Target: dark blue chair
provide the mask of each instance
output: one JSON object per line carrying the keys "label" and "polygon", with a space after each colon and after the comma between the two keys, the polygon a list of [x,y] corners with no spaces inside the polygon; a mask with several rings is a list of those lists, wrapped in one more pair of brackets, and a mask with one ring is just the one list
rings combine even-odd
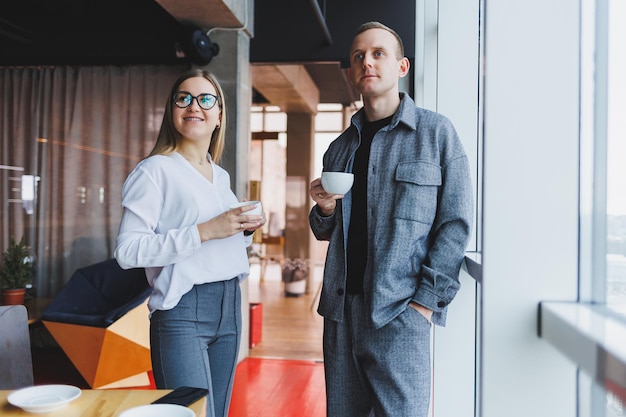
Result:
{"label": "dark blue chair", "polygon": [[42,319],[48,321],[70,323],[98,327],[108,327],[126,313],[144,302],[150,294],[152,290],[147,281],[143,267],[125,270],[121,268],[115,259],[109,259],[104,261],[78,269],[59,293],[51,302],[43,312]]}
{"label": "dark blue chair", "polygon": [[124,270],[120,267],[115,259],[110,259],[77,270],[55,298],[51,302],[42,314],[42,322],[89,385],[93,388],[106,388],[150,385],[148,373],[151,369],[149,338],[149,314],[146,304],[152,289],[147,282],[144,269],[140,268]]}

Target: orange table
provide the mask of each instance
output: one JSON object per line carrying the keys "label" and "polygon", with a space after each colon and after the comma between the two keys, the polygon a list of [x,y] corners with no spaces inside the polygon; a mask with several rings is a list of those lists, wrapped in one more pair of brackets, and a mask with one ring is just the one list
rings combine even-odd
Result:
{"label": "orange table", "polygon": [[[7,400],[8,395],[14,391],[8,390],[0,390],[0,416],[5,417],[32,416],[45,417],[115,417],[124,410],[137,406],[149,404],[169,392],[171,390],[82,390],[81,396],[63,408],[54,412],[37,414],[28,413],[19,408],[10,405]],[[206,417],[206,399],[204,398],[189,406],[198,417]]]}

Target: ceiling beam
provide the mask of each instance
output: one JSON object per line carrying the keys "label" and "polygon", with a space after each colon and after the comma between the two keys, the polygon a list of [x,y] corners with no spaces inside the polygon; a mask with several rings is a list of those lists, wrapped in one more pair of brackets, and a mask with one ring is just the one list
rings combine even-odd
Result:
{"label": "ceiling beam", "polygon": [[252,83],[255,89],[269,101],[273,105],[279,106],[283,112],[298,112],[316,114],[318,105],[320,101],[320,92],[317,86],[303,65],[285,65],[263,64],[254,64],[251,66],[252,72]]}
{"label": "ceiling beam", "polygon": [[212,28],[239,28],[244,26],[246,21],[246,5],[247,1],[225,0],[156,0],[167,12],[180,22],[187,23],[192,23],[201,28],[208,30]]}

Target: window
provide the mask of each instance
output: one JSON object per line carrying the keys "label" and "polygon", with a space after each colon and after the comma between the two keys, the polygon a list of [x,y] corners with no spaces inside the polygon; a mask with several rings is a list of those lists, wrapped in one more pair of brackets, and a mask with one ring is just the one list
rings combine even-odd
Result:
{"label": "window", "polygon": [[315,178],[321,175],[324,154],[331,142],[339,136],[342,131],[346,128],[351,116],[360,106],[353,108],[351,112],[345,112],[341,104],[322,104],[317,107],[318,112],[315,117],[315,137],[314,154],[312,178]]}
{"label": "window", "polygon": [[252,106],[250,116],[252,137],[248,162],[249,180],[261,183],[261,193],[260,198],[263,202],[268,221],[262,233],[270,233],[270,224],[280,230],[285,229],[285,215],[284,210],[286,197],[285,192],[286,170],[286,144],[287,114],[283,112],[277,106]]}
{"label": "window", "polygon": [[623,116],[626,111],[626,30],[623,23],[626,19],[626,3],[622,0],[587,0],[582,3],[581,84],[581,235],[581,301],[607,304],[613,310],[626,315],[626,192],[626,169],[623,162],[626,157],[626,121]]}
{"label": "window", "polygon": [[607,131],[607,271],[606,276],[607,302],[611,307],[626,315],[626,166],[624,162],[626,158],[626,107],[626,0],[608,0],[608,46]]}
{"label": "window", "polygon": [[[626,8],[625,0],[586,0],[581,3],[582,28],[581,47],[581,250],[580,301],[606,305],[611,312],[626,317],[626,192],[626,167],[623,162],[626,157],[626,120],[623,116],[626,111]],[[597,384],[591,383],[586,375],[580,375],[581,398],[589,398],[589,403],[581,408],[583,415],[602,415],[607,417],[626,416],[623,402],[620,398]]]}

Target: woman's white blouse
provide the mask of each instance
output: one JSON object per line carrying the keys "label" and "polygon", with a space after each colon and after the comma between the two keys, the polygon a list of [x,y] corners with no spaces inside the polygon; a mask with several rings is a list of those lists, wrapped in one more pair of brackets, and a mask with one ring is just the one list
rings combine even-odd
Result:
{"label": "woman's white blouse", "polygon": [[129,175],[124,184],[122,192],[123,213],[114,256],[123,269],[143,267],[153,291],[148,303],[150,311],[171,309],[179,302],[180,298],[196,284],[228,280],[236,277],[243,281],[249,274],[249,265],[246,248],[251,244],[252,237],[245,237],[242,232],[226,238],[206,241],[201,243],[197,225],[217,216],[228,210],[230,206],[238,201],[230,186],[230,176],[224,169],[211,162],[213,169],[213,183],[209,181],[196,170],[178,152],[167,155],[155,155],[141,161]]}

